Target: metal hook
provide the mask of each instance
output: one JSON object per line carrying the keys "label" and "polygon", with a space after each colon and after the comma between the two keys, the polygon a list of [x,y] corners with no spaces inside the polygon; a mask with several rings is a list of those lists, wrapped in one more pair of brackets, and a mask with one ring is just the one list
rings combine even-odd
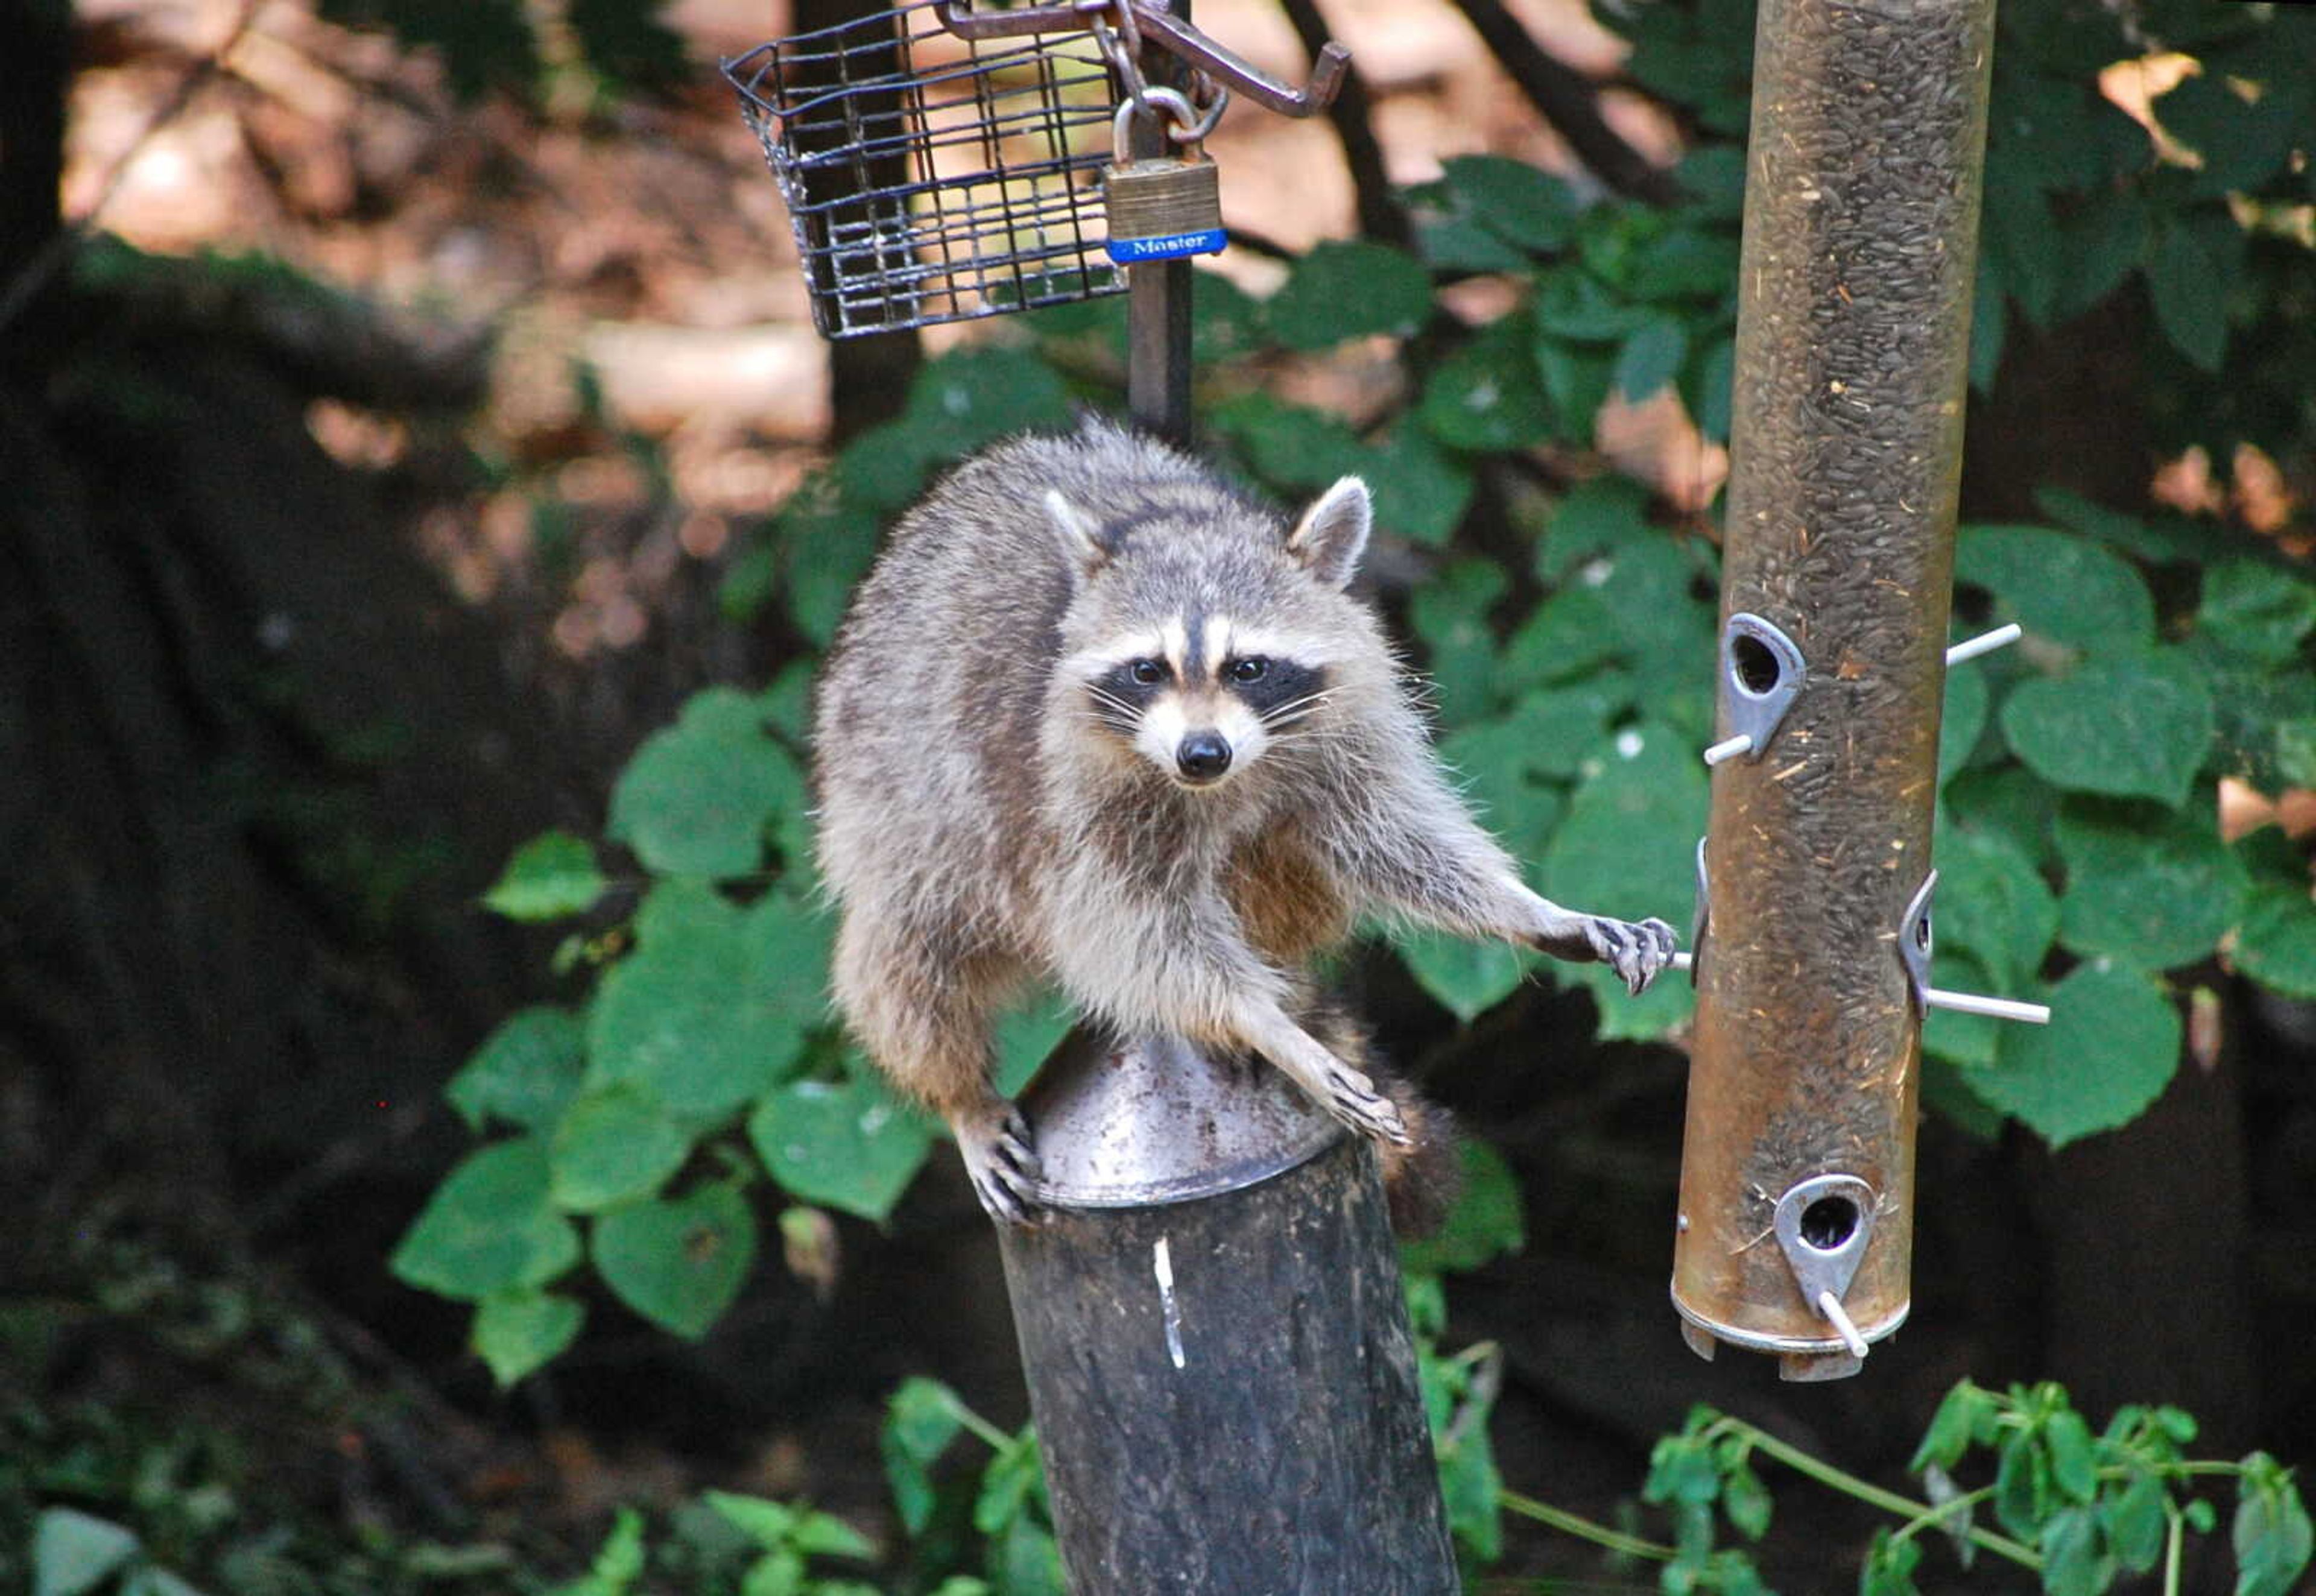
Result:
{"label": "metal hook", "polygon": [[[1124,0],[1123,5],[1150,40],[1216,79],[1220,84],[1277,113],[1301,119],[1318,113],[1332,102],[1347,74],[1351,58],[1348,48],[1331,41],[1319,51],[1307,83],[1302,89],[1264,72],[1196,28],[1170,15],[1162,0]],[[1113,0],[1070,0],[1069,4],[985,13],[959,0],[940,0],[935,8],[944,28],[962,40],[977,40],[1083,29],[1113,6]]]}

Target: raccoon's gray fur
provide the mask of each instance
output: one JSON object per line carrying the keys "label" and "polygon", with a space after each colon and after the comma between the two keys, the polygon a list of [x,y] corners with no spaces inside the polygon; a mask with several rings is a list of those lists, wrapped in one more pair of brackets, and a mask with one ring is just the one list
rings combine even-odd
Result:
{"label": "raccoon's gray fur", "polygon": [[816,714],[821,871],[842,909],[833,967],[836,999],[868,1053],[899,1086],[949,1120],[983,1203],[1000,1219],[1020,1220],[1035,1203],[1038,1166],[1026,1128],[988,1077],[991,1021],[1024,985],[1048,976],[1091,1016],[1125,1034],[1171,1029],[1214,1048],[1260,1054],[1347,1124],[1390,1146],[1410,1139],[1401,1112],[1373,1080],[1311,1035],[1306,962],[1370,909],[1472,936],[1512,939],[1570,960],[1608,960],[1637,993],[1671,957],[1672,932],[1657,919],[1633,924],[1560,909],[1528,890],[1444,777],[1375,613],[1345,592],[1369,532],[1369,495],[1357,478],[1338,482],[1293,526],[1174,449],[1100,421],[1069,435],[1007,440],[959,467],[904,517],[855,598],[820,686]]}

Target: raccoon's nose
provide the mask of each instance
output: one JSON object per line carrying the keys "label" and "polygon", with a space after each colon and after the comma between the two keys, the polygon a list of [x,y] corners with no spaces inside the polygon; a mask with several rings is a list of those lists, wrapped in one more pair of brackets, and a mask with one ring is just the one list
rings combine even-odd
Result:
{"label": "raccoon's nose", "polygon": [[1177,767],[1186,778],[1198,782],[1208,782],[1219,777],[1228,769],[1233,756],[1230,743],[1216,732],[1201,730],[1186,735],[1177,749]]}

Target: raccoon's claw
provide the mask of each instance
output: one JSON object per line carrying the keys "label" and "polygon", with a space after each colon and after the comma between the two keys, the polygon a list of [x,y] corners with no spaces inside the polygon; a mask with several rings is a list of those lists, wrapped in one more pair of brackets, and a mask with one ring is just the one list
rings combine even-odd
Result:
{"label": "raccoon's claw", "polygon": [[977,1199],[992,1218],[1004,1224],[1027,1224],[1034,1219],[1042,1170],[1029,1127],[1017,1110],[1009,1104],[977,1122],[961,1120],[954,1128],[958,1145]]}
{"label": "raccoon's claw", "polygon": [[1325,1076],[1323,1105],[1329,1113],[1360,1134],[1403,1147],[1410,1145],[1412,1140],[1394,1103],[1376,1090],[1372,1079],[1336,1061]]}
{"label": "raccoon's claw", "polygon": [[1661,919],[1650,918],[1635,924],[1600,917],[1590,917],[1584,925],[1585,936],[1595,957],[1610,965],[1633,996],[1641,995],[1671,960],[1676,940],[1672,928]]}

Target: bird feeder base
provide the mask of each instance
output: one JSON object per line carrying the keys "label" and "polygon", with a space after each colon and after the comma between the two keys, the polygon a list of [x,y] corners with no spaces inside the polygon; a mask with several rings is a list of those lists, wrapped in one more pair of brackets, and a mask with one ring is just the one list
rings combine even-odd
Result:
{"label": "bird feeder base", "polygon": [[[1780,1379],[1792,1383],[1819,1382],[1848,1378],[1861,1372],[1865,1360],[1856,1355],[1838,1335],[1798,1336],[1763,1332],[1713,1320],[1686,1305],[1675,1290],[1670,1300],[1681,1319],[1682,1337],[1692,1352],[1707,1361],[1713,1361],[1722,1343],[1741,1350],[1777,1356]],[[1869,1344],[1891,1336],[1904,1322],[1911,1307],[1910,1300],[1875,1324],[1858,1326],[1862,1336]]]}

